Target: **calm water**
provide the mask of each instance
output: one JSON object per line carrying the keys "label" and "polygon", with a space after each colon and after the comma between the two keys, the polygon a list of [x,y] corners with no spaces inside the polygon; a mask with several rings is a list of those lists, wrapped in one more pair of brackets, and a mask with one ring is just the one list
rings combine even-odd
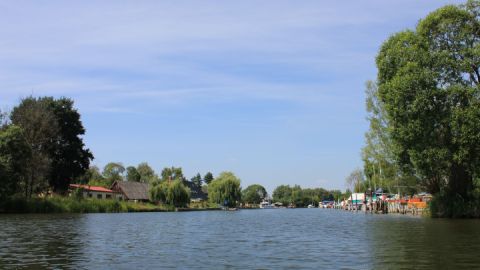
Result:
{"label": "calm water", "polygon": [[373,215],[326,209],[273,209],[269,210],[246,210],[230,212],[137,213],[115,214],[40,215],[0,215],[0,268],[138,269],[178,268],[183,269],[406,269],[469,269],[480,268],[480,220],[446,220],[390,215]]}

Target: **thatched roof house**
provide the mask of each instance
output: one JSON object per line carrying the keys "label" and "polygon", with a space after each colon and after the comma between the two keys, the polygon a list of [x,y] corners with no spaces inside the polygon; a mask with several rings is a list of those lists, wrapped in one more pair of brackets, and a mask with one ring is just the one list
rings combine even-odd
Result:
{"label": "thatched roof house", "polygon": [[115,181],[112,186],[111,189],[116,192],[122,193],[125,199],[125,200],[142,201],[149,201],[149,185],[146,183],[137,182],[129,181]]}

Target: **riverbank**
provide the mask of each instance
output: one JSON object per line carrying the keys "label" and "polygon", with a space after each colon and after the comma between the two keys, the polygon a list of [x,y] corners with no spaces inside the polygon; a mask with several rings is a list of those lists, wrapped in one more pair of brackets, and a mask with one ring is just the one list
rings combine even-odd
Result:
{"label": "riverbank", "polygon": [[21,213],[112,213],[135,212],[164,212],[187,211],[195,211],[220,210],[220,208],[213,207],[208,203],[192,203],[190,207],[184,208],[176,208],[170,205],[135,202],[131,202],[115,200],[81,199],[70,197],[64,197],[56,196],[47,198],[31,198],[33,199],[17,198],[11,199],[0,203],[0,213],[6,214]]}

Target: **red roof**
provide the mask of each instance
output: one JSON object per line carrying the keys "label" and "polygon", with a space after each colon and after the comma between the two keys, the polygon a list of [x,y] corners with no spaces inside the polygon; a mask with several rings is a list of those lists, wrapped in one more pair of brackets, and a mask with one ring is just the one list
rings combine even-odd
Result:
{"label": "red roof", "polygon": [[70,188],[82,188],[86,190],[92,191],[101,192],[113,193],[113,191],[109,189],[103,187],[97,186],[84,185],[76,184],[70,184]]}

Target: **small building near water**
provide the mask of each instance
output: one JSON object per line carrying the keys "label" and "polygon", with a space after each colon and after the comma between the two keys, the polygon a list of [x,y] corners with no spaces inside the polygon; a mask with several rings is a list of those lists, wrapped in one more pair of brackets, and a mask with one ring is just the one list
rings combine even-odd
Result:
{"label": "small building near water", "polygon": [[85,185],[77,184],[70,184],[69,186],[71,191],[78,190],[82,190],[82,196],[85,198],[106,199],[123,199],[123,198],[122,194],[113,191],[113,190],[98,186]]}
{"label": "small building near water", "polygon": [[149,184],[140,182],[128,181],[115,181],[111,186],[112,191],[116,192],[122,195],[124,200],[133,201],[137,202],[140,201],[144,202],[149,201]]}

